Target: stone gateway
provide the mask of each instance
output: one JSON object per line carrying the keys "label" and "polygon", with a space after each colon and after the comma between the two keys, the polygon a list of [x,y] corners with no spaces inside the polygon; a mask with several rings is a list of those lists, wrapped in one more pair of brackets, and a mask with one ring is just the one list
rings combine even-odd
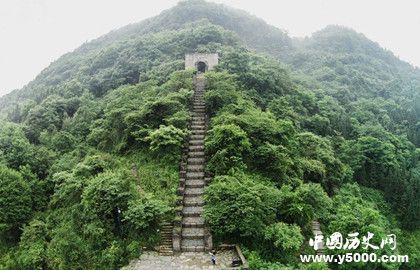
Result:
{"label": "stone gateway", "polygon": [[185,57],[185,69],[194,69],[200,72],[205,72],[212,69],[214,66],[218,64],[219,56],[217,53],[208,54],[206,53],[194,53],[190,54],[186,54]]}

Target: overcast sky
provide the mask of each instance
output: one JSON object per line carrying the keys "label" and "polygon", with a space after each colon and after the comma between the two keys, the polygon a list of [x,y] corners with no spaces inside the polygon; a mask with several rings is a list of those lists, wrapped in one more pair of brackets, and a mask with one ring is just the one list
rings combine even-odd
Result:
{"label": "overcast sky", "polygon": [[[0,96],[28,83],[43,69],[63,54],[73,50],[85,42],[91,40],[119,27],[156,15],[162,11],[175,5],[179,0],[148,0],[144,1],[134,0],[0,0]],[[372,39],[393,52],[402,59],[420,67],[420,1],[416,0],[264,0],[251,1],[236,0],[214,0],[213,2],[224,3],[230,6],[243,9],[286,31],[292,36],[307,36],[331,23],[350,27]]]}

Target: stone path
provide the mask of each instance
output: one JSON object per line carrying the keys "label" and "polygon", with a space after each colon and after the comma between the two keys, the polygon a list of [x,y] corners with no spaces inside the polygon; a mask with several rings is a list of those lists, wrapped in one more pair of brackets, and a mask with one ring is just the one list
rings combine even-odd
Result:
{"label": "stone path", "polygon": [[162,255],[170,256],[173,255],[173,251],[172,236],[173,225],[170,223],[164,223],[161,228],[160,235],[161,233],[161,242],[159,248],[159,254]]}
{"label": "stone path", "polygon": [[145,252],[141,255],[139,260],[131,262],[129,266],[125,267],[126,270],[213,270],[232,269],[230,266],[235,253],[231,250],[219,251],[216,256],[217,263],[214,267],[210,260],[210,256],[208,253],[200,252],[185,252],[172,256],[161,256],[156,252]]}
{"label": "stone path", "polygon": [[191,133],[188,143],[188,154],[187,163],[183,206],[182,213],[181,251],[198,251],[200,252],[205,250],[205,240],[204,221],[202,217],[203,207],[203,196],[205,183],[204,174],[205,163],[204,152],[204,139],[206,130],[205,121],[204,84],[205,79],[203,74],[198,74],[196,78],[196,87],[193,99],[192,113],[193,113],[190,129]]}
{"label": "stone path", "polygon": [[[311,225],[312,227],[312,231],[314,235],[314,237],[318,235],[320,235],[322,236],[323,234],[320,228],[320,223],[317,221],[312,221]],[[324,244],[322,243],[317,251],[317,254],[323,254],[324,252]]]}

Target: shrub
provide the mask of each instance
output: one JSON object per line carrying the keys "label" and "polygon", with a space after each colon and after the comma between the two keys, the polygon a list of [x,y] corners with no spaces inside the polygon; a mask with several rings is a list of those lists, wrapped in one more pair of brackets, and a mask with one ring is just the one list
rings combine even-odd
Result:
{"label": "shrub", "polygon": [[276,215],[275,207],[277,203],[275,198],[279,196],[276,190],[265,185],[256,183],[245,175],[238,173],[234,176],[221,176],[215,177],[214,182],[206,189],[205,198],[206,205],[204,211],[204,216],[212,231],[216,238],[226,239],[241,239],[250,242],[259,238],[263,233],[265,227],[275,221]]}
{"label": "shrub", "polygon": [[156,230],[159,226],[164,217],[171,209],[160,200],[155,199],[151,198],[144,198],[135,200],[129,202],[127,211],[124,212],[124,217],[123,221],[128,222],[130,231],[138,233],[142,232],[143,233],[147,231],[151,232],[152,230]]}
{"label": "shrub", "polygon": [[280,222],[269,225],[264,231],[264,239],[267,247],[264,251],[274,258],[281,259],[280,261],[289,264],[295,260],[294,258],[299,251],[304,239],[299,226],[292,224],[292,225]]}
{"label": "shrub", "polygon": [[176,157],[179,157],[182,144],[185,137],[187,133],[184,131],[171,125],[167,126],[162,125],[156,130],[152,131],[146,139],[150,142],[150,149],[154,152],[160,155],[167,156],[173,159],[176,159]]}

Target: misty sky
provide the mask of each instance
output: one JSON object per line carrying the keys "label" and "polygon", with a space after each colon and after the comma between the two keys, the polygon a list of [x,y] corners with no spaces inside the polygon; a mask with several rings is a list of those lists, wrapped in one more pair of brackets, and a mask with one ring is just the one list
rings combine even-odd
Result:
{"label": "misty sky", "polygon": [[[0,0],[0,95],[21,87],[30,81],[43,69],[63,54],[73,50],[85,42],[130,23],[141,21],[175,5],[179,0],[149,0],[145,1],[133,0]],[[288,31],[291,36],[307,36],[331,23],[350,27],[372,39],[393,52],[402,59],[420,67],[420,1],[416,0],[280,0],[259,0],[255,1],[233,0],[214,0],[213,2],[224,3],[230,6],[243,9],[263,19],[273,25]]]}

